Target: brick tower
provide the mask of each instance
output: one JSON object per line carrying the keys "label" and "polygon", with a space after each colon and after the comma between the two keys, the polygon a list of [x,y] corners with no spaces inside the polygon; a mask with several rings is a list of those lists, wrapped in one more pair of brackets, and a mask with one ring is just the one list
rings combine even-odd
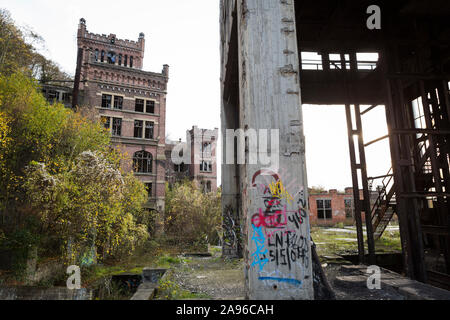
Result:
{"label": "brick tower", "polygon": [[164,211],[165,189],[165,130],[167,85],[169,77],[169,65],[164,65],[160,73],[142,71],[145,47],[145,36],[141,32],[137,41],[125,40],[118,39],[115,34],[105,35],[94,34],[87,31],[85,19],[80,19],[78,30],[78,56],[73,97],[73,105],[89,106],[98,110],[100,119],[111,133],[113,146],[132,157],[132,162],[124,165],[124,169],[133,169],[136,175],[147,187],[149,194],[149,200],[146,206],[149,210]]}

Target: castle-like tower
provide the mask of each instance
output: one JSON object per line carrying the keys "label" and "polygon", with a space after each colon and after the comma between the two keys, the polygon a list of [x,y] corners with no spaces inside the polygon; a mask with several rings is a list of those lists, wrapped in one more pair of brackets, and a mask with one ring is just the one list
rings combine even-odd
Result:
{"label": "castle-like tower", "polygon": [[164,211],[165,187],[165,130],[167,85],[169,77],[169,65],[164,65],[161,73],[142,71],[145,47],[145,36],[141,32],[137,41],[123,40],[116,38],[116,34],[104,35],[95,34],[87,31],[85,19],[80,19],[78,30],[78,53],[77,66],[73,96],[73,106],[82,105],[97,109],[102,122],[111,133],[113,145],[132,158],[132,163],[123,165],[128,169],[133,169],[137,177],[147,185],[149,196],[148,209],[153,210]]}

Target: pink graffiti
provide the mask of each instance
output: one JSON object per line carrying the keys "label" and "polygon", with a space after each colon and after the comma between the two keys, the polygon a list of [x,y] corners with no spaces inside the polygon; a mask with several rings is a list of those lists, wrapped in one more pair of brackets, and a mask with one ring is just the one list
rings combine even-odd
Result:
{"label": "pink graffiti", "polygon": [[280,211],[276,211],[275,213],[271,215],[267,215],[263,212],[262,208],[259,209],[259,213],[255,214],[252,218],[252,224],[257,227],[263,227],[271,229],[276,228],[284,227],[287,226],[288,221],[286,209],[285,205],[284,210]]}

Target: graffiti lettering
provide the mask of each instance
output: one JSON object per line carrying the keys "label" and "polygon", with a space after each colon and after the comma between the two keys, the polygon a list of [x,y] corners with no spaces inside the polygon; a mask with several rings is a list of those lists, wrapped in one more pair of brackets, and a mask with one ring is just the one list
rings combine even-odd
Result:
{"label": "graffiti lettering", "polygon": [[256,246],[256,250],[252,255],[253,260],[252,267],[257,266],[259,266],[260,270],[261,271],[262,271],[264,267],[269,261],[267,257],[268,251],[265,247],[265,237],[263,232],[262,227],[254,227],[253,229],[253,233],[252,240],[255,244]]}
{"label": "graffiti lettering", "polygon": [[295,200],[294,199],[285,188],[281,180],[279,180],[275,183],[276,182],[272,182],[269,186],[271,193],[274,198],[283,199],[287,200],[290,203]]}
{"label": "graffiti lettering", "polygon": [[270,262],[274,262],[277,266],[281,265],[286,266],[290,269],[292,268],[292,264],[298,261],[301,261],[303,265],[309,262],[308,257],[308,252],[309,252],[307,239],[295,233],[285,233],[287,234],[278,233],[273,237],[268,239],[269,254],[270,258]]}

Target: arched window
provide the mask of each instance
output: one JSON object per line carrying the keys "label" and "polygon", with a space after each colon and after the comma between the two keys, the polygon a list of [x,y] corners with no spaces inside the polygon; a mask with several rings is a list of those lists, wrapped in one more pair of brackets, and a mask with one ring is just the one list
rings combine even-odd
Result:
{"label": "arched window", "polygon": [[122,64],[122,54],[119,54],[119,58],[118,63],[120,67]]}
{"label": "arched window", "polygon": [[140,151],[135,153],[133,159],[133,163],[134,171],[137,173],[152,173],[153,169],[152,167],[153,161],[153,157],[151,153],[144,151]]}
{"label": "arched window", "polygon": [[98,61],[99,55],[99,51],[97,48],[95,51],[95,61]]}
{"label": "arched window", "polygon": [[124,58],[124,66],[127,67],[128,61],[128,55],[125,55]]}
{"label": "arched window", "polygon": [[130,68],[133,68],[133,56],[130,56]]}
{"label": "arched window", "polygon": [[104,62],[105,56],[105,52],[103,49],[101,52],[101,62]]}

